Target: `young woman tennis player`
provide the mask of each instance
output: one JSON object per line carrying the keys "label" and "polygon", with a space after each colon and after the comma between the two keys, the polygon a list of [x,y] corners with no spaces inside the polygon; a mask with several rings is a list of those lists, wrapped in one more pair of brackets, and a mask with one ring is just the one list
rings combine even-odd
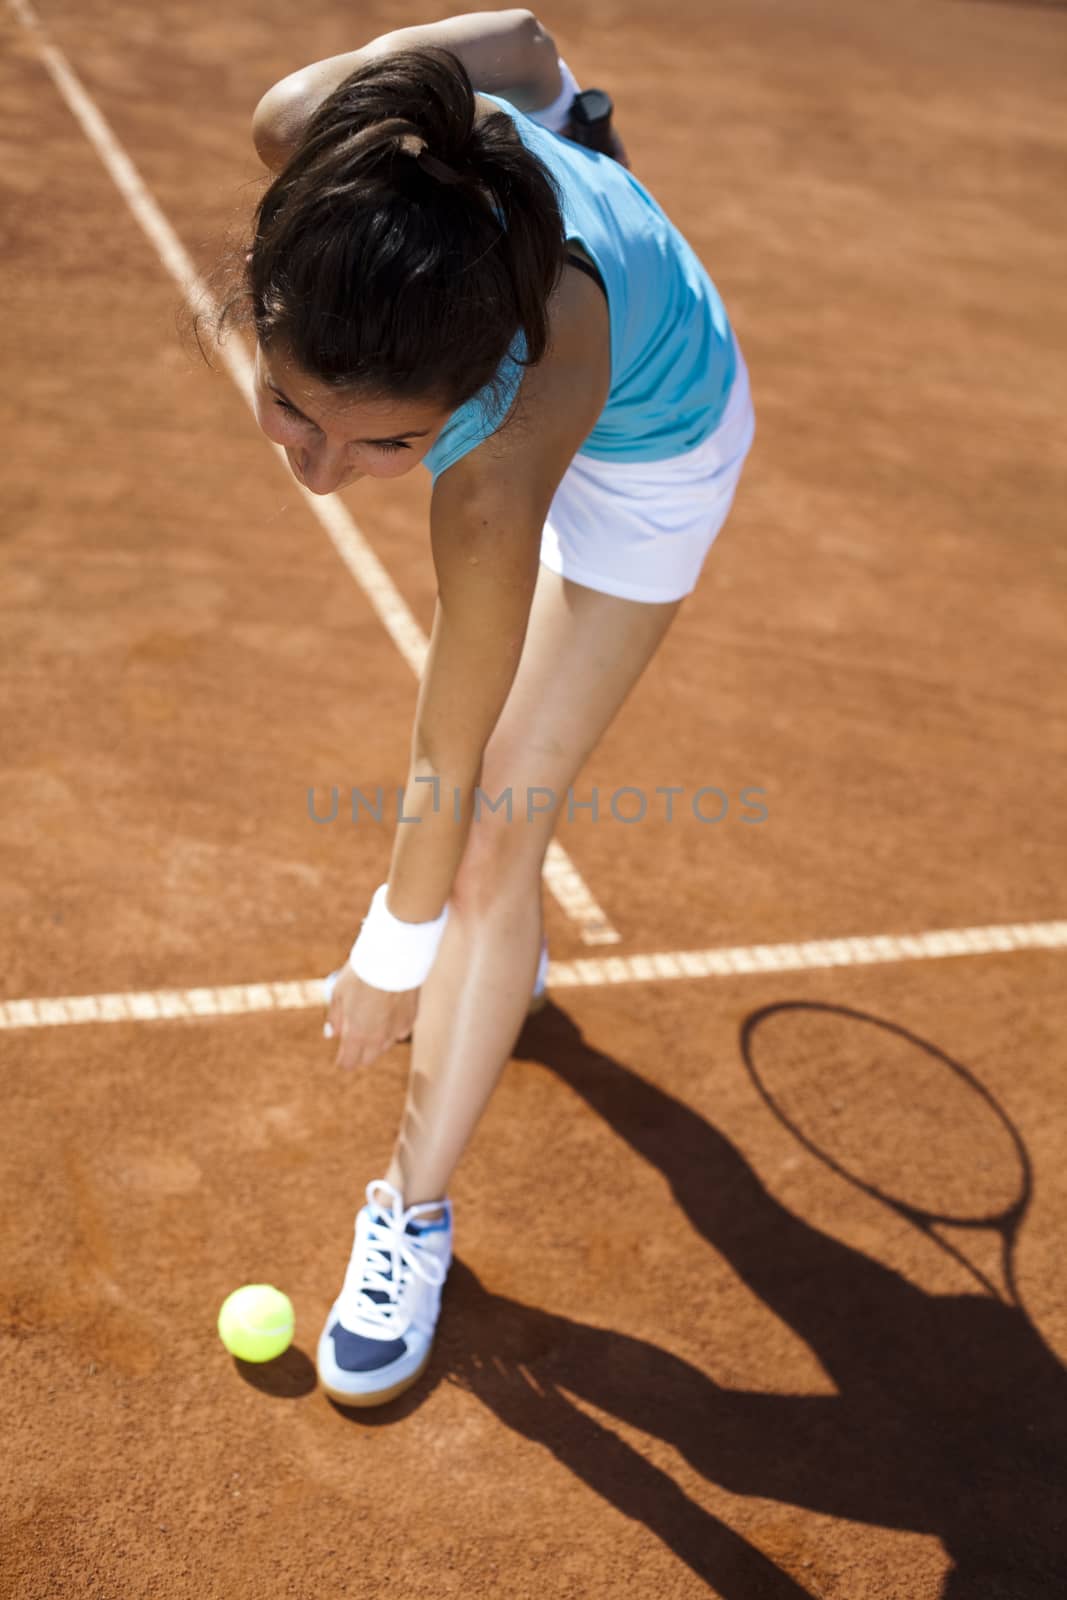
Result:
{"label": "young woman tennis player", "polygon": [[[452,1249],[450,1179],[519,1035],[542,956],[541,868],[559,810],[528,816],[524,796],[536,786],[563,797],[657,648],[726,517],[755,431],[746,368],[716,289],[691,248],[624,163],[567,138],[576,82],[535,16],[520,10],[468,15],[387,34],[359,50],[308,66],[270,89],[255,111],[254,140],[274,179],[258,207],[243,291],[226,316],[244,311],[256,331],[256,417],[308,490],[324,495],[364,477],[398,478],[423,463],[433,475],[429,540],[439,593],[415,717],[403,814],[421,822],[396,828],[387,883],[378,888],[328,1005],[341,1068],[366,1066],[413,1030],[408,1100],[387,1175],[368,1184],[345,1279],[318,1342],[318,1371],[326,1392],[344,1404],[377,1405],[413,1383],[427,1364]],[[476,798],[512,791],[513,817]]]}

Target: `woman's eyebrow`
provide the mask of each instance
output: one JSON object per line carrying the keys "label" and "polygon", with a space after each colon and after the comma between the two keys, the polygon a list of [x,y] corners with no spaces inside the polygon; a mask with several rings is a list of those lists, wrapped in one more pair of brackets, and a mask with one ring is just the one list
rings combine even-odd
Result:
{"label": "woman's eyebrow", "polygon": [[[426,436],[432,430],[411,430],[407,432],[393,434],[382,438],[357,440],[352,442],[364,444],[379,444],[390,443],[394,441]],[[312,426],[318,426],[303,413],[272,381],[268,380],[268,387],[297,415]]]}

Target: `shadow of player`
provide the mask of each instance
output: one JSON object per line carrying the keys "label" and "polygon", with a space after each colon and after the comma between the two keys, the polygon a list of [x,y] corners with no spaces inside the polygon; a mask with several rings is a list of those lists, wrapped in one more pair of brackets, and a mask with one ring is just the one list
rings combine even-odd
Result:
{"label": "shadow of player", "polygon": [[551,1005],[525,1027],[515,1055],[543,1063],[667,1179],[689,1224],[811,1349],[837,1388],[835,1395],[795,1396],[724,1389],[695,1367],[650,1343],[489,1294],[463,1262],[455,1262],[431,1377],[462,1383],[513,1430],[540,1443],[616,1508],[644,1524],[727,1600],[783,1600],[810,1592],[681,1490],[670,1477],[570,1402],[567,1391],[622,1422],[673,1445],[702,1477],[737,1494],[759,1496],[850,1520],[937,1536],[953,1561],[941,1600],[1048,1600],[1067,1592],[1067,1374],[1021,1310],[981,1294],[931,1295],[871,1258],[803,1221],[770,1195],[739,1151],[702,1117],[625,1066],[588,1046],[566,1014]]}

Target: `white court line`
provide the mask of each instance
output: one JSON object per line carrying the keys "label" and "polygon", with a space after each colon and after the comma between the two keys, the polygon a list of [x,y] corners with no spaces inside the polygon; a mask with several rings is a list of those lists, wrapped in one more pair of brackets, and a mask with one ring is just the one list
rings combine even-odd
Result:
{"label": "white court line", "polygon": [[[162,262],[194,310],[214,311],[214,303],[191,259],[121,145],[61,51],[48,42],[41,22],[29,0],[8,0],[13,13],[34,38],[41,61]],[[416,677],[421,677],[429,642],[387,571],[339,498],[315,496],[292,477],[283,449],[271,445],[291,487],[296,487]],[[553,839],[546,854],[543,875],[547,887],[570,920],[576,924],[584,944],[615,944],[621,939],[563,848]],[[253,406],[253,365],[244,343],[232,335],[220,348],[221,358],[250,410]]]}
{"label": "white court line", "polygon": [[[888,935],[610,957],[549,963],[548,990],[621,984],[815,970],[836,967],[1006,953],[1035,949],[1067,948],[1067,921],[928,931],[912,935]],[[313,980],[82,996],[13,1000],[0,1003],[0,1030],[82,1023],[165,1020],[175,1018],[244,1015],[275,1010],[310,1009],[324,1005],[323,980]]]}

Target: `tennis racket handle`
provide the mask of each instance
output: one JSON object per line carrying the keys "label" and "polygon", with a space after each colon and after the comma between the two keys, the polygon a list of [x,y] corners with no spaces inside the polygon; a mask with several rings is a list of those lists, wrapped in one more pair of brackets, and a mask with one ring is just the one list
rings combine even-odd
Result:
{"label": "tennis racket handle", "polygon": [[573,141],[588,149],[609,155],[613,153],[611,138],[611,120],[614,108],[611,98],[605,91],[597,89],[587,89],[575,96],[570,107],[570,136]]}

